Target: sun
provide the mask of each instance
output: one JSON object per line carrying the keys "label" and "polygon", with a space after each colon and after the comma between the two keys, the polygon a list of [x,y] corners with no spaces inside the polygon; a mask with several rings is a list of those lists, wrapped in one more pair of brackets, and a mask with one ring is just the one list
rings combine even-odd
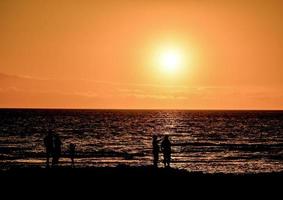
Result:
{"label": "sun", "polygon": [[152,77],[160,83],[172,84],[176,84],[179,82],[181,82],[189,77],[193,74],[194,63],[193,62],[193,57],[195,57],[195,53],[192,47],[193,45],[186,42],[186,41],[182,42],[176,41],[158,41],[152,44],[149,55],[148,59],[146,59],[146,64],[148,67],[148,77]]}
{"label": "sun", "polygon": [[166,49],[163,49],[159,54],[158,59],[159,65],[162,71],[168,73],[175,73],[181,70],[181,68],[183,64],[183,56],[181,50],[176,48],[170,48]]}

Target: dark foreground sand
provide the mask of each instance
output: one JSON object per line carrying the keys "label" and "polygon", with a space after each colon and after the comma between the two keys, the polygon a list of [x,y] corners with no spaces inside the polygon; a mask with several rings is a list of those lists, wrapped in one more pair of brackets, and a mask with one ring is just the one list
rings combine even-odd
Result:
{"label": "dark foreground sand", "polygon": [[225,190],[234,195],[248,192],[254,194],[259,194],[259,192],[267,192],[270,187],[273,195],[281,191],[281,183],[283,179],[283,173],[238,174],[210,174],[189,172],[185,170],[175,169],[167,169],[161,168],[157,169],[149,166],[139,167],[134,167],[120,166],[118,167],[84,168],[58,168],[48,169],[36,167],[32,168],[14,168],[7,170],[0,170],[0,188],[4,191],[12,190],[9,194],[15,194],[19,191],[30,195],[39,190],[43,196],[49,194],[53,195],[55,191],[72,196],[73,193],[79,193],[80,196],[87,193],[94,197],[99,193],[104,196],[111,195],[119,195],[123,197],[126,193],[132,197],[131,193],[134,193],[136,197],[142,196],[150,199],[150,192],[159,195],[166,196],[170,193],[191,195],[196,192],[198,196],[214,195],[218,196],[220,194],[224,195]]}

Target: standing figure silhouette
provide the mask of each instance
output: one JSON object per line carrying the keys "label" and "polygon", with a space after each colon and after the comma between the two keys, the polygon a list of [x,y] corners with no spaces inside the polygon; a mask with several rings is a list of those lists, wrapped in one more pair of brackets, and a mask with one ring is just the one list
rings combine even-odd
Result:
{"label": "standing figure silhouette", "polygon": [[158,167],[159,155],[159,151],[160,151],[158,142],[160,141],[157,140],[157,136],[155,134],[152,139],[152,146],[153,150],[152,148],[153,152],[152,151],[153,155],[153,166],[157,168]]}
{"label": "standing figure silhouette", "polygon": [[70,156],[72,167],[74,167],[75,166],[74,161],[75,155],[75,151],[76,145],[72,143],[69,145],[69,150]]}
{"label": "standing figure silhouette", "polygon": [[53,138],[54,148],[53,155],[52,166],[57,166],[59,164],[59,160],[61,155],[61,147],[62,143],[60,138],[58,134],[54,134],[54,140]]}
{"label": "standing figure silhouette", "polygon": [[46,151],[46,167],[49,168],[50,164],[49,166],[49,161],[50,157],[54,156],[53,155],[54,147],[53,142],[53,138],[54,136],[52,132],[50,130],[45,137],[44,139],[44,143]]}
{"label": "standing figure silhouette", "polygon": [[164,161],[164,167],[166,168],[170,168],[171,156],[171,143],[169,139],[169,137],[170,136],[166,135],[163,140],[161,144],[161,148],[163,153],[163,159],[164,157],[163,163]]}

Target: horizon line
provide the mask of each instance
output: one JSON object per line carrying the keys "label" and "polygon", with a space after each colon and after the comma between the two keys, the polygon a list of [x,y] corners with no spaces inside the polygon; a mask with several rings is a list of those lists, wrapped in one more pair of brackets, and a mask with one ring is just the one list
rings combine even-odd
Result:
{"label": "horizon line", "polygon": [[283,111],[283,109],[262,109],[252,108],[248,109],[242,108],[237,109],[233,108],[206,108],[208,109],[202,108],[157,108],[82,108],[68,107],[70,108],[64,107],[0,107],[0,110],[14,110],[18,109],[27,110],[138,110],[146,110],[150,111],[150,110],[154,111],[155,110],[182,111]]}

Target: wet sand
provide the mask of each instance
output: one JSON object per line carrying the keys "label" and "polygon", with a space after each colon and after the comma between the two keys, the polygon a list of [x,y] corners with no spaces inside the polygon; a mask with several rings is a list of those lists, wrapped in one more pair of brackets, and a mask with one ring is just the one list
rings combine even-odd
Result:
{"label": "wet sand", "polygon": [[170,168],[155,168],[151,166],[134,167],[126,166],[121,165],[116,167],[94,167],[78,168],[64,167],[52,168],[30,167],[23,168],[17,167],[6,170],[0,170],[0,177],[11,177],[28,178],[49,178],[53,177],[64,178],[82,178],[86,179],[97,178],[164,178],[168,177],[173,178],[180,178],[187,179],[185,178],[220,177],[228,177],[226,178],[241,177],[279,177],[283,178],[283,172],[261,173],[243,173],[237,174],[213,173],[213,174],[198,172],[190,172],[186,170]]}

